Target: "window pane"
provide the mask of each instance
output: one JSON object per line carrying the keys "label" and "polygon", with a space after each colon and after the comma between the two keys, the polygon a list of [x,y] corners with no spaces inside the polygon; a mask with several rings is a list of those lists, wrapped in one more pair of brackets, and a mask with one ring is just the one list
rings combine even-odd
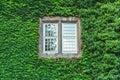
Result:
{"label": "window pane", "polygon": [[56,38],[47,38],[49,39],[45,39],[45,51],[56,51],[57,49],[57,42]]}
{"label": "window pane", "polygon": [[62,30],[63,36],[76,36],[76,24],[72,23],[63,23],[62,26]]}
{"label": "window pane", "polygon": [[58,44],[57,46],[58,39],[58,32],[57,27],[58,29],[58,23],[44,23],[43,26],[43,31],[44,29],[43,34],[44,38],[43,36],[44,44],[44,52],[52,52],[50,51],[54,52],[52,53],[57,52],[57,51]]}
{"label": "window pane", "polygon": [[44,33],[46,37],[52,37],[57,36],[57,28],[58,24],[54,23],[45,23],[44,25],[45,33]]}
{"label": "window pane", "polygon": [[66,52],[70,52],[71,54],[71,51],[74,52],[78,51],[77,50],[77,41],[75,37],[63,37],[63,42],[62,40],[63,44],[62,42],[63,46],[61,47],[63,47],[63,51]]}
{"label": "window pane", "polygon": [[63,23],[62,26],[62,49],[63,53],[77,53],[77,35],[76,37],[77,33],[77,28],[75,27],[77,27],[75,23]]}

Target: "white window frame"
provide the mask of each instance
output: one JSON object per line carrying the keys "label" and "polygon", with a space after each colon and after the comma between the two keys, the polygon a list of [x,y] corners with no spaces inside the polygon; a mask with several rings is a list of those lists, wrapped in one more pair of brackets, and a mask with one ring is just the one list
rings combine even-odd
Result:
{"label": "white window frame", "polygon": [[[54,54],[54,53],[58,53],[58,28],[58,23],[44,23],[43,26],[43,53]],[[55,24],[56,26],[56,34],[57,36],[53,37],[46,37],[45,34],[45,25],[48,24]],[[56,38],[56,46],[57,46],[55,51],[45,51],[45,39],[53,39],[51,38]]]}
{"label": "white window frame", "polygon": [[[77,23],[62,23],[62,27],[61,25],[62,29],[62,53],[65,54],[77,54],[78,45],[77,42]],[[75,51],[71,51],[69,50],[67,51],[63,49],[65,49],[64,46],[64,40],[63,42],[64,37],[75,37]],[[75,24],[75,36],[65,36],[63,35],[64,31],[64,27],[63,29],[64,24]]]}

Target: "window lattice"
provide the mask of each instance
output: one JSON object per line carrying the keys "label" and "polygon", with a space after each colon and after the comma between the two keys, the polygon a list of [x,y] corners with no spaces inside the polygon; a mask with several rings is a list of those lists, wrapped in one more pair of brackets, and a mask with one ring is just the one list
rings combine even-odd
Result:
{"label": "window lattice", "polygon": [[45,23],[44,26],[44,34],[43,32],[44,38],[44,51],[46,52],[51,51],[55,51],[53,52],[57,51],[57,30],[58,24],[54,23]]}

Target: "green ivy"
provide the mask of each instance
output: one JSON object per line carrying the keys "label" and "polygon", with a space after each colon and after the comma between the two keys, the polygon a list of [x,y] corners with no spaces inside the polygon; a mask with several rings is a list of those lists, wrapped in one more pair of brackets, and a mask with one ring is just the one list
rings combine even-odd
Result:
{"label": "green ivy", "polygon": [[[58,80],[120,80],[120,1],[118,0],[64,0],[25,0],[26,1],[20,0],[10,0],[8,1],[4,0],[0,0],[0,79],[3,80]],[[45,16],[74,16],[79,17],[81,21],[82,31],[82,39],[83,43],[82,48],[82,58],[70,58],[72,59],[64,58],[54,59],[38,58],[38,42],[39,36],[38,32],[39,24],[39,18]]]}

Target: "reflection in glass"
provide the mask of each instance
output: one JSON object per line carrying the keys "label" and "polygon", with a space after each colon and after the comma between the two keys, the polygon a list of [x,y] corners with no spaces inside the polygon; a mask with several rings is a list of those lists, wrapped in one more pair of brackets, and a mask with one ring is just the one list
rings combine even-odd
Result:
{"label": "reflection in glass", "polygon": [[53,23],[47,23],[49,24],[45,24],[45,35],[46,37],[49,36],[47,37],[52,36],[50,37],[55,36],[57,35],[56,32],[56,27],[57,25]]}
{"label": "reflection in glass", "polygon": [[44,35],[45,39],[44,42],[45,46],[44,44],[44,50],[47,51],[57,51],[57,30],[58,24],[56,23],[45,23],[44,26]]}
{"label": "reflection in glass", "polygon": [[55,51],[57,48],[56,44],[57,46],[56,38],[51,38],[53,39],[45,39],[45,51]]}

